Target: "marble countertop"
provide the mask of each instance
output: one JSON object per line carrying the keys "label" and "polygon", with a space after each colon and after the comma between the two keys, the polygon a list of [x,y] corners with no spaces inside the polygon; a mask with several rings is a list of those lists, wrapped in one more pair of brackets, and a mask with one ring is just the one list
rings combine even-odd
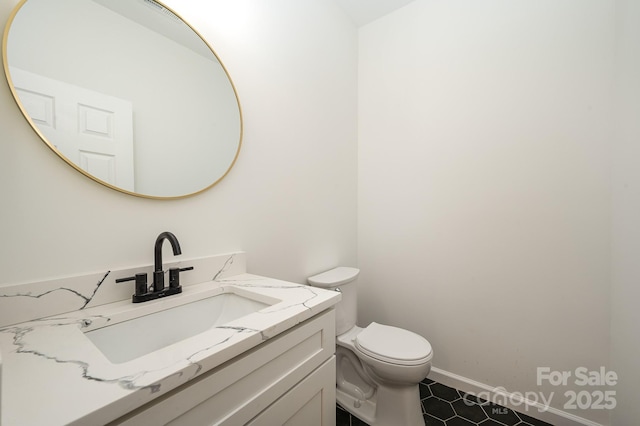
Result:
{"label": "marble countertop", "polygon": [[[1,378],[1,426],[27,425],[106,424],[294,326],[331,307],[340,300],[340,293],[248,274],[241,274],[226,278],[185,287],[182,294],[139,304],[123,301],[7,326],[0,328]],[[209,330],[167,347],[124,363],[111,364],[83,333],[90,330],[229,291],[247,292],[275,303],[254,313]]]}

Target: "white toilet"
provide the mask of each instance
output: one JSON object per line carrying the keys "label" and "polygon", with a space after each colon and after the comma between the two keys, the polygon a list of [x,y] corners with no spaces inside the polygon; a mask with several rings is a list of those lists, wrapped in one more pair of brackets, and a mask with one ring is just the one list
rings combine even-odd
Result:
{"label": "white toilet", "polygon": [[337,401],[343,408],[370,425],[375,426],[425,426],[420,403],[419,382],[425,378],[430,370],[433,353],[430,343],[422,337],[410,331],[373,322],[364,328],[356,327],[357,301],[356,280],[359,274],[359,269],[347,267],[339,267],[308,278],[308,283],[313,286],[340,291],[343,297],[336,307],[336,321]]}

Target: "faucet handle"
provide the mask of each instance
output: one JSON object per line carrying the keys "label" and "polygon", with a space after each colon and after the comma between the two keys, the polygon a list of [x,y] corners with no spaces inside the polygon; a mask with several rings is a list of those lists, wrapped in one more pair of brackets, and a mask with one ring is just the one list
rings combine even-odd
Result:
{"label": "faucet handle", "polygon": [[147,281],[147,273],[136,273],[135,276],[117,279],[114,282],[119,283],[130,281],[135,281],[135,296],[139,296],[148,292]]}
{"label": "faucet handle", "polygon": [[172,288],[179,288],[180,286],[180,272],[185,271],[193,270],[195,268],[192,266],[188,267],[182,268],[170,268],[169,271],[169,287]]}

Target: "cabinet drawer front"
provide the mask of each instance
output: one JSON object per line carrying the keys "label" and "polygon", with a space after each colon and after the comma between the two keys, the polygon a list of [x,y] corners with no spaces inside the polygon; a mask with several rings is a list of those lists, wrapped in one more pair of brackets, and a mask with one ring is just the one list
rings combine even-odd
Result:
{"label": "cabinet drawer front", "polygon": [[[335,312],[331,309],[308,320],[234,359],[220,366],[125,416],[112,424],[132,426],[163,425],[186,426],[217,425],[244,425],[326,361],[332,357],[335,351]],[[331,378],[335,383],[335,373]]]}
{"label": "cabinet drawer front", "polygon": [[292,426],[335,426],[336,416],[335,395],[336,391],[335,378],[336,361],[334,356],[275,402],[250,422],[247,426],[271,426],[275,425]]}

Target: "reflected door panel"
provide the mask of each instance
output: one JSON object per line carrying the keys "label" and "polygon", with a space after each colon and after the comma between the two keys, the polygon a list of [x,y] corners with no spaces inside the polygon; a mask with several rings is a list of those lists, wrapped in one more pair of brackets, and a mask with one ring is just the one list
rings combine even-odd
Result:
{"label": "reflected door panel", "polygon": [[19,94],[28,115],[45,137],[51,141],[56,141],[55,147],[66,157],[86,172],[110,184],[133,192],[135,190],[134,177],[133,115],[131,102],[99,93],[19,69],[11,66],[11,74],[16,90]]}

